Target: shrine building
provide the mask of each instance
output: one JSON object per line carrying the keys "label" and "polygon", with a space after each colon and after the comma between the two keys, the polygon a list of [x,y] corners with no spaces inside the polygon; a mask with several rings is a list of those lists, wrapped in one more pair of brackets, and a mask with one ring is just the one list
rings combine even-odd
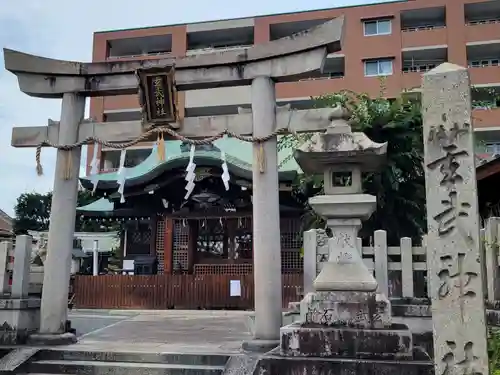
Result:
{"label": "shrine building", "polygon": [[[99,199],[95,202],[77,209],[78,214],[89,220],[122,222],[124,229],[121,235],[121,255],[126,272],[133,262],[134,274],[138,274],[249,275],[253,273],[252,218],[252,144],[232,138],[222,138],[211,144],[197,146],[193,149],[180,141],[165,140],[165,160],[161,160],[156,146],[149,150],[150,154],[144,161],[132,167],[123,167],[119,171],[89,175],[80,179],[84,188],[94,192]],[[302,200],[292,190],[292,183],[297,177],[299,169],[289,149],[279,152],[279,187],[281,226],[281,252],[282,274],[302,273],[302,259],[300,250],[302,246],[301,217],[303,210]],[[186,177],[189,164],[194,164],[194,188],[188,195]],[[229,179],[225,178],[225,163]]]}

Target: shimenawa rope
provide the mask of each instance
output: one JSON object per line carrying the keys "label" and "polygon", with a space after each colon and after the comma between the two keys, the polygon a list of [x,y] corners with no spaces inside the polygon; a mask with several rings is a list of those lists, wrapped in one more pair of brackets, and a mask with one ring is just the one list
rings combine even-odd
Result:
{"label": "shimenawa rope", "polygon": [[[260,147],[258,155],[259,165],[259,169],[262,174],[265,170],[265,161],[263,143],[279,135],[296,134],[287,127],[278,129],[267,135],[258,137],[254,136],[243,136],[228,130],[227,129],[213,136],[202,139],[190,139],[176,132],[169,127],[164,126],[162,127],[155,127],[150,129],[137,138],[131,141],[118,143],[106,141],[92,136],[73,144],[65,145],[56,144],[46,140],[38,144],[36,148],[36,168],[38,176],[43,174],[43,168],[41,164],[41,151],[43,146],[47,146],[55,148],[59,150],[70,151],[78,147],[91,143],[96,143],[109,148],[122,150],[128,148],[148,139],[156,133],[161,142],[164,138],[164,134],[168,134],[174,138],[188,144],[195,145],[208,145],[221,138],[226,135],[237,139],[241,141],[253,143],[258,143]],[[67,157],[67,163],[64,174],[65,179],[71,178],[69,171],[71,167],[71,154],[69,151]]]}

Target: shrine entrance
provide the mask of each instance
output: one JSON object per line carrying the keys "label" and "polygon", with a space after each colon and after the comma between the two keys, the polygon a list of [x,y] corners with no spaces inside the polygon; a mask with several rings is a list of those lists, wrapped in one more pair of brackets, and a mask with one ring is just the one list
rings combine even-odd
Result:
{"label": "shrine entrance", "polygon": [[[179,141],[165,141],[166,159],[160,161],[157,146],[145,161],[134,167],[121,169],[129,182],[118,193],[117,188],[120,183],[120,174],[115,172],[92,175],[81,179],[81,186],[93,191],[98,201],[76,209],[85,220],[107,221],[114,220],[122,223],[123,230],[119,255],[122,266],[113,274],[125,274],[137,280],[144,280],[143,275],[176,275],[178,280],[195,285],[201,277],[206,277],[204,289],[207,296],[199,296],[205,302],[204,309],[221,305],[221,299],[234,308],[240,307],[229,291],[231,280],[249,281],[253,274],[254,247],[252,201],[251,145],[231,138],[225,138],[215,142],[213,146],[194,147],[193,152]],[[294,160],[289,160],[279,170],[281,271],[283,275],[293,275],[293,284],[290,296],[291,300],[297,300],[301,294],[302,259],[300,250],[302,246],[301,217],[303,210],[299,192],[292,192],[292,183],[297,175],[298,167]],[[102,289],[116,289],[113,284],[97,285],[91,276],[81,276],[77,278],[76,308],[109,308],[109,299],[102,299],[102,305],[96,306],[96,294],[106,294]],[[184,187],[186,170],[191,163],[195,164],[193,188],[189,195]],[[163,306],[176,306],[176,297],[168,297]],[[253,292],[253,283],[243,286],[247,291],[247,299]],[[141,303],[147,306],[158,306],[153,301],[147,302],[141,296]],[[279,156],[284,159],[288,153],[285,149]],[[242,302],[241,307],[249,309],[248,302]],[[130,305],[121,306],[118,302],[114,308],[126,308]],[[154,285],[158,280],[154,278],[147,281]],[[94,302],[87,301],[84,296],[91,296]],[[222,178],[225,168],[229,174]],[[221,149],[229,150],[223,155]],[[226,289],[226,296],[220,295]],[[191,308],[201,306],[182,306]],[[287,298],[283,303],[288,304]]]}
{"label": "shrine entrance", "polygon": [[[248,275],[253,273],[253,249],[252,216],[235,216],[227,218],[202,218],[191,220],[174,220],[174,229],[172,245],[172,255],[173,273],[193,273],[199,275],[209,274]],[[281,221],[281,238],[282,274],[301,274],[303,267],[300,251],[302,240],[299,217],[283,217]],[[196,239],[192,266],[190,262],[190,233]],[[168,243],[164,246],[168,250]]]}
{"label": "shrine entrance", "polygon": [[[13,128],[12,143],[14,147],[37,147],[37,170],[41,174],[40,151],[43,146],[55,147],[57,151],[56,171],[49,231],[48,252],[44,275],[44,292],[42,296],[40,334],[31,338],[40,343],[53,342],[55,337],[60,341],[74,342],[77,338],[66,333],[67,301],[61,297],[67,294],[70,275],[69,264],[74,228],[79,171],[82,145],[91,144],[95,147],[104,146],[121,150],[158,136],[160,146],[165,136],[171,136],[189,145],[209,144],[226,136],[251,144],[252,160],[250,164],[252,187],[253,247],[255,298],[255,324],[254,339],[266,344],[277,342],[282,321],[282,289],[280,239],[280,217],[282,216],[277,153],[277,136],[284,133],[313,132],[322,131],[342,115],[329,108],[298,110],[276,106],[275,84],[293,81],[304,75],[322,71],[328,54],[340,51],[344,21],[342,16],[294,36],[256,45],[240,51],[229,51],[192,56],[167,56],[163,59],[142,61],[110,61],[90,63],[63,61],[25,54],[17,51],[4,50],[5,68],[17,76],[21,91],[32,96],[42,98],[63,98],[60,122],[49,121],[49,126]],[[250,85],[251,109],[244,109],[233,115],[185,117],[179,93],[183,91]],[[143,114],[141,121],[99,122],[84,119],[86,97],[100,97],[137,94]],[[109,181],[114,194],[123,195],[128,185],[131,190],[139,179],[121,174],[119,180]],[[192,166],[185,173],[181,192],[193,193],[195,176]],[[111,208],[131,209],[120,199],[120,206]],[[165,148],[159,147],[160,154],[165,155]],[[139,210],[130,210],[136,217]],[[144,199],[144,194],[137,194]]]}
{"label": "shrine entrance", "polygon": [[[253,309],[254,299],[252,218],[248,216],[235,216],[223,218],[174,219],[165,217],[159,217],[153,230],[148,230],[156,240],[151,242],[155,248],[155,252],[139,255],[137,250],[145,247],[141,245],[135,249],[128,240],[125,260],[136,260],[135,273],[127,275],[118,274],[94,276],[76,276],[74,283],[75,298],[74,303],[76,308],[121,309],[131,308],[136,309]],[[281,242],[282,282],[282,307],[286,308],[290,302],[294,302],[300,299],[303,288],[302,258],[300,250],[302,243],[300,232],[300,219],[296,217],[281,218],[282,236]],[[231,290],[231,284],[238,280],[240,292],[235,294]],[[155,266],[145,268],[144,259],[154,259]],[[131,220],[129,227],[133,228],[135,220]],[[136,233],[127,235],[130,240]]]}

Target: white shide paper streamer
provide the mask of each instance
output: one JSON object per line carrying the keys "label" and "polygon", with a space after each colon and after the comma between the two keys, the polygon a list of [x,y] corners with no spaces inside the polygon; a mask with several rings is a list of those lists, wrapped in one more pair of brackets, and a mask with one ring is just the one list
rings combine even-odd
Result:
{"label": "white shide paper streamer", "polygon": [[188,199],[194,189],[195,185],[194,181],[195,179],[195,173],[196,165],[194,162],[195,146],[196,145],[192,144],[190,150],[190,154],[188,166],[186,167],[186,171],[187,173],[185,179],[187,182],[187,184],[185,188],[187,192],[184,198],[186,200]]}
{"label": "white shide paper streamer", "polygon": [[121,196],[120,201],[120,203],[125,203],[124,192],[126,176],[126,168],[124,167],[126,155],[126,149],[122,149],[124,150],[121,150],[119,168],[117,174],[117,182],[119,185],[118,192]]}
{"label": "white shide paper streamer", "polygon": [[223,162],[221,167],[222,167],[223,172],[221,177],[225,187],[226,192],[227,191],[229,190],[229,186],[230,176],[228,171],[228,167],[226,161],[226,156],[224,151],[221,151],[221,156],[222,162]]}

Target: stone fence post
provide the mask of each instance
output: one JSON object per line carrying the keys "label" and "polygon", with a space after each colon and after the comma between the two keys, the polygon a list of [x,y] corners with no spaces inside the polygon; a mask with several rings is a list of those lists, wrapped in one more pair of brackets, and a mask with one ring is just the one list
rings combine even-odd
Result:
{"label": "stone fence post", "polygon": [[0,294],[3,295],[8,292],[9,288],[9,274],[8,270],[9,266],[9,255],[12,248],[12,242],[8,241],[0,242]]}
{"label": "stone fence post", "polygon": [[400,239],[401,266],[401,275],[402,293],[402,297],[413,298],[415,290],[414,280],[413,257],[413,251],[412,242],[411,238],[405,237]]}
{"label": "stone fence post", "polygon": [[374,252],[375,274],[375,278],[378,284],[379,291],[388,297],[389,295],[388,263],[387,233],[383,230],[378,230],[374,232]]}
{"label": "stone fence post", "polygon": [[16,237],[16,241],[14,255],[14,263],[12,283],[11,296],[13,298],[27,298],[29,292],[30,272],[32,245],[32,237],[27,235],[21,235]]}
{"label": "stone fence post", "polygon": [[303,236],[303,292],[304,296],[309,293],[314,291],[313,284],[314,279],[317,277],[317,238],[316,229],[312,229],[305,232]]}
{"label": "stone fence post", "polygon": [[499,277],[498,246],[498,227],[500,223],[500,218],[492,217],[487,220],[484,231],[484,240],[482,244],[484,251],[482,251],[484,266],[486,273],[486,278],[487,300],[492,301],[497,301],[500,297]]}

